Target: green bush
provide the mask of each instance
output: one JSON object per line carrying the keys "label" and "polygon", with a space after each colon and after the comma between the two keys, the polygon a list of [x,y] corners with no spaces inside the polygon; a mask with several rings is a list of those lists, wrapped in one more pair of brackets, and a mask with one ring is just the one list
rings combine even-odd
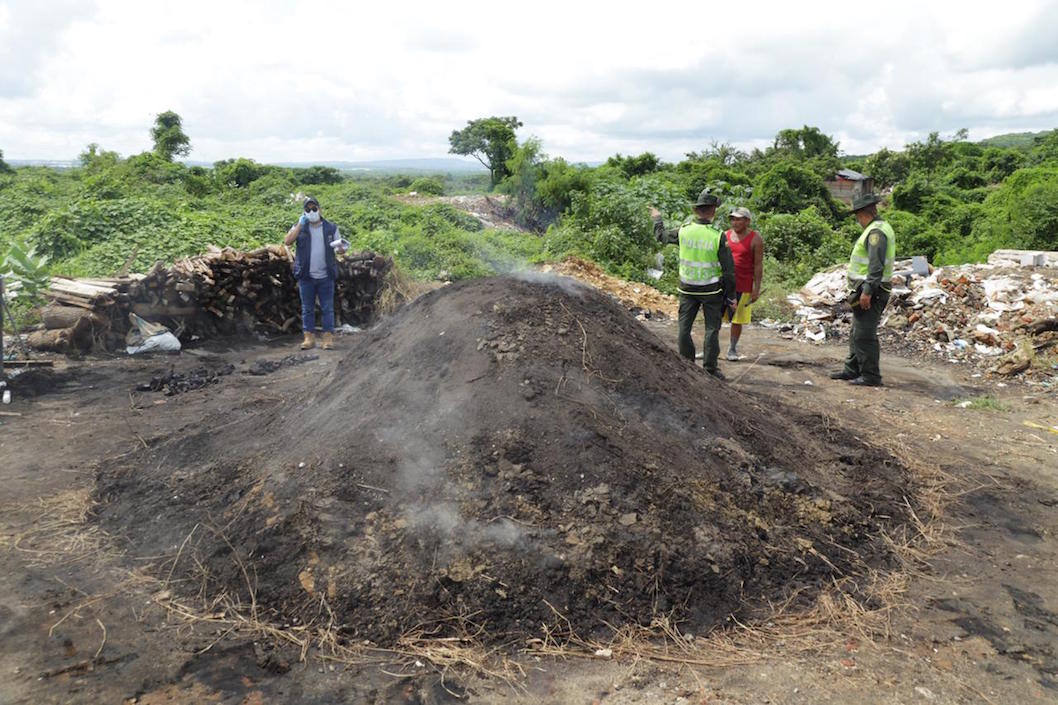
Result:
{"label": "green bush", "polygon": [[753,192],[753,204],[756,211],[765,213],[786,214],[795,214],[814,206],[818,213],[831,220],[837,220],[842,214],[842,210],[833,200],[822,178],[809,169],[787,160],[777,164],[759,179]]}
{"label": "green bush", "polygon": [[291,170],[291,178],[299,183],[307,185],[336,184],[343,182],[343,177],[340,171],[332,167],[322,166],[313,166],[306,168],[296,168]]}
{"label": "green bush", "polygon": [[881,214],[891,224],[897,237],[898,257],[905,257],[916,255],[926,256],[931,263],[936,260],[938,253],[947,247],[950,239],[943,228],[913,213],[896,209],[889,209]]}
{"label": "green bush", "polygon": [[214,164],[214,177],[218,184],[238,188],[245,188],[254,181],[262,177],[270,170],[275,168],[260,164],[251,159],[240,158],[219,161]]}
{"label": "green bush", "polygon": [[1005,180],[1001,186],[988,196],[979,210],[979,217],[972,219],[969,237],[949,243],[940,258],[946,263],[965,261],[984,261],[994,249],[1010,248],[1051,250],[1058,248],[1058,167],[1037,167],[1018,170]]}
{"label": "green bush", "polygon": [[814,206],[795,214],[775,214],[762,219],[759,230],[764,239],[767,256],[782,265],[783,279],[798,286],[803,285],[816,272],[840,262],[847,261],[851,250],[852,241],[845,231],[834,231]]}
{"label": "green bush", "polygon": [[408,188],[411,191],[424,195],[443,195],[445,191],[444,185],[441,180],[435,177],[420,177],[411,182]]}
{"label": "green bush", "polygon": [[759,224],[760,230],[765,239],[769,253],[781,261],[792,261],[801,259],[820,247],[831,228],[827,222],[813,206],[795,214],[780,213],[764,217]]}

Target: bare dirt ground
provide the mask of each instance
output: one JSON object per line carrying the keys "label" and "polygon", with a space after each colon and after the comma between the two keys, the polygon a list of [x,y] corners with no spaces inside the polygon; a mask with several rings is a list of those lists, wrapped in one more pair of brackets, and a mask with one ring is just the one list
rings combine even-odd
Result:
{"label": "bare dirt ground", "polygon": [[[744,637],[742,650],[653,651],[660,659],[640,658],[634,647],[615,643],[613,657],[573,656],[554,658],[512,649],[515,679],[467,675],[399,650],[378,653],[356,665],[327,660],[323,651],[276,645],[263,633],[248,633],[224,614],[183,616],[158,576],[133,564],[153,564],[180,551],[180,545],[159,545],[159,556],[130,556],[124,537],[107,533],[88,517],[100,462],[134,457],[210,417],[217,426],[246,423],[335,369],[341,354],[328,354],[263,375],[242,374],[260,361],[278,360],[294,352],[294,338],[267,343],[230,340],[178,358],[100,359],[75,363],[15,386],[16,396],[0,423],[0,703],[449,703],[767,703],[1058,703],[1058,435],[1025,423],[1048,427],[1058,424],[1058,404],[1053,393],[1014,384],[1000,389],[953,366],[883,355],[886,389],[856,389],[826,378],[845,353],[839,345],[816,346],[783,339],[768,330],[748,328],[741,345],[745,360],[723,364],[731,387],[750,393],[764,405],[781,402],[841,425],[862,439],[947,473],[950,501],[934,530],[945,527],[948,534],[937,534],[882,630],[866,633],[853,621],[834,621],[831,634]],[[173,396],[133,390],[174,367],[177,372],[236,367],[214,383]],[[957,408],[952,401],[992,394],[1003,408]],[[675,323],[645,323],[666,346],[674,347]],[[341,341],[346,350],[361,344],[354,336]]]}

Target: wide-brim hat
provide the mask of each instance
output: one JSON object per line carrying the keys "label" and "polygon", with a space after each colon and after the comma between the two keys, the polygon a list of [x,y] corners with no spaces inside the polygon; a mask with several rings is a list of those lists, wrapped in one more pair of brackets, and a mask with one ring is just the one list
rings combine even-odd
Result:
{"label": "wide-brim hat", "polygon": [[882,202],[882,196],[873,193],[869,193],[857,197],[853,200],[851,208],[852,212],[854,213],[869,206]]}
{"label": "wide-brim hat", "polygon": [[704,206],[719,206],[721,202],[717,196],[711,193],[709,189],[704,189],[699,195],[697,200],[694,204],[695,207]]}

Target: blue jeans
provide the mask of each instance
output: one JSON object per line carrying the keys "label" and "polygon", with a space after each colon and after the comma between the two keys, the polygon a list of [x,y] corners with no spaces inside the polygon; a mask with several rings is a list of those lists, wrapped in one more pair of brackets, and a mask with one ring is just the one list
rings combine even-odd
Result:
{"label": "blue jeans", "polygon": [[335,284],[334,279],[329,277],[321,279],[305,278],[298,281],[301,300],[303,331],[309,333],[315,333],[315,311],[317,297],[318,298],[322,315],[322,326],[323,332],[333,332],[335,323],[334,306]]}

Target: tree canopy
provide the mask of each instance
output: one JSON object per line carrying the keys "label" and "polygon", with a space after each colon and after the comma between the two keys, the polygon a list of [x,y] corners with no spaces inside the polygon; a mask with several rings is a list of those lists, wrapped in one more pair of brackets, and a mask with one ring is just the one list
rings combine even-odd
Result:
{"label": "tree canopy", "polygon": [[188,156],[191,150],[190,138],[183,132],[181,116],[172,111],[166,111],[157,115],[154,125],[150,131],[151,136],[154,143],[154,152],[168,161],[173,161],[175,156]]}
{"label": "tree canopy", "polygon": [[503,117],[496,116],[469,121],[466,127],[461,130],[453,131],[449,138],[450,146],[449,153],[473,156],[490,171],[490,185],[493,187],[510,174],[506,163],[515,153],[517,146],[515,130],[523,125],[515,116]]}

